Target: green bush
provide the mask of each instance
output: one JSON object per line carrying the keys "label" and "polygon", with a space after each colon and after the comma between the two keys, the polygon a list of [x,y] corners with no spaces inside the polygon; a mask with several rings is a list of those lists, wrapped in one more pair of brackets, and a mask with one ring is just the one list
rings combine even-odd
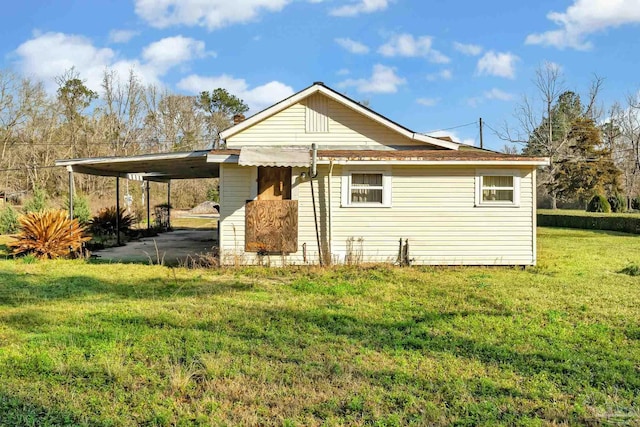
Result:
{"label": "green bush", "polygon": [[631,208],[634,210],[640,210],[640,196],[637,196],[631,200]]}
{"label": "green bush", "polygon": [[42,189],[36,188],[33,192],[33,196],[24,204],[23,208],[24,214],[33,213],[31,212],[41,213],[47,210],[48,206],[47,196],[46,192]]}
{"label": "green bush", "polygon": [[12,206],[8,205],[0,212],[0,234],[15,234],[19,229],[18,213],[16,211]]}
{"label": "green bush", "polygon": [[603,230],[623,232],[635,234],[640,234],[640,217],[610,216],[573,215],[561,214],[537,214],[537,225],[542,226],[583,229],[592,230]]}
{"label": "green bush", "polygon": [[[74,218],[78,220],[81,225],[88,225],[92,218],[91,211],[89,205],[88,199],[84,196],[75,195],[73,199]],[[64,206],[65,210],[69,211],[69,199],[65,197]]]}
{"label": "green bush", "polygon": [[623,195],[619,194],[617,194],[609,196],[608,201],[610,205],[611,209],[612,212],[617,213],[621,213],[626,211],[626,199]]}
{"label": "green bush", "polygon": [[587,209],[588,212],[596,212],[611,213],[611,206],[605,197],[601,195],[595,195],[588,204]]}
{"label": "green bush", "polygon": [[208,201],[212,201],[218,203],[219,201],[219,189],[218,185],[213,185],[207,188],[207,199]]}

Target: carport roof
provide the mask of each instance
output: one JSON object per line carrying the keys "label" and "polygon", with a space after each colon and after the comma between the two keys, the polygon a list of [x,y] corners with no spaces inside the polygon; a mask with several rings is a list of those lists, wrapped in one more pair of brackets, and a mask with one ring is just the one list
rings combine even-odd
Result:
{"label": "carport roof", "polygon": [[174,179],[209,178],[219,178],[219,163],[207,162],[207,155],[211,150],[199,150],[197,151],[151,154],[138,155],[56,160],[56,166],[68,166],[75,172],[101,176],[116,176],[133,179],[140,179],[163,182]]}

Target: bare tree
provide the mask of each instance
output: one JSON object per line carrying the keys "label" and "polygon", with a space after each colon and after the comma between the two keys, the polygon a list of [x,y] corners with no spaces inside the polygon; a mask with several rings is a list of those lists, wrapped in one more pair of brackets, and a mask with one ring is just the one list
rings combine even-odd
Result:
{"label": "bare tree", "polygon": [[628,95],[623,105],[616,103],[612,108],[610,112],[610,123],[606,128],[608,131],[605,138],[614,156],[614,160],[623,173],[625,193],[629,197],[636,195],[640,192],[640,94],[637,93],[632,95]]}
{"label": "bare tree", "polygon": [[136,138],[144,124],[144,104],[143,100],[144,89],[134,71],[130,70],[127,80],[123,83],[115,70],[105,70],[102,83],[104,106],[103,127],[104,137],[113,147],[113,155],[126,154],[131,151],[129,146],[137,142]]}
{"label": "bare tree", "polygon": [[512,144],[504,144],[501,150],[501,152],[505,154],[516,155],[520,152],[519,151],[516,145]]}
{"label": "bare tree", "polygon": [[532,98],[525,95],[513,114],[517,124],[514,128],[506,122],[501,132],[498,132],[498,137],[511,143],[524,145],[523,154],[549,157],[550,165],[544,168],[537,183],[550,197],[552,209],[557,209],[559,189],[557,176],[563,162],[572,156],[570,141],[573,120],[577,117],[584,117],[595,121],[601,115],[601,109],[597,103],[597,98],[603,83],[603,78],[595,76],[590,87],[587,103],[580,103],[580,97],[567,90],[561,70],[555,63],[546,62],[537,69],[533,81],[537,96]]}

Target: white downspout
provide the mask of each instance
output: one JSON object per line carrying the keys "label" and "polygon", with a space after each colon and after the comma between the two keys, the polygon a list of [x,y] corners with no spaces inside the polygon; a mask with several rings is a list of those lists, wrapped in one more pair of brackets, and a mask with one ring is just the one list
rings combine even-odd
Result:
{"label": "white downspout", "polygon": [[328,177],[328,237],[329,257],[333,258],[332,237],[333,237],[332,228],[332,173],[334,164],[332,159],[330,162],[330,167]]}

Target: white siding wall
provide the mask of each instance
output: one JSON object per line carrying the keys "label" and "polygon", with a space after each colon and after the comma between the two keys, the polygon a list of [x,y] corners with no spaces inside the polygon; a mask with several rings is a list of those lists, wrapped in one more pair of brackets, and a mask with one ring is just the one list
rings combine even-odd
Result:
{"label": "white siding wall", "polygon": [[225,260],[225,258],[234,255],[242,255],[244,248],[244,242],[245,224],[244,217],[246,200],[250,200],[252,196],[251,178],[253,168],[234,165],[220,164],[221,197],[220,204],[220,224],[219,235],[220,255],[224,262],[229,263],[233,263],[233,259]]}
{"label": "white siding wall", "polygon": [[[347,250],[347,240],[354,239],[354,249],[362,249],[364,262],[392,262],[396,260],[399,238],[409,239],[410,255],[415,264],[456,265],[529,265],[535,263],[534,243],[533,188],[533,170],[521,169],[521,195],[519,207],[475,207],[475,167],[436,167],[392,166],[392,208],[341,208],[341,185],[342,167],[334,166],[332,179],[333,257],[343,260]],[[254,263],[257,259],[254,254],[243,254],[244,242],[244,202],[251,197],[251,168],[224,164],[223,202],[221,208],[221,251],[225,263],[237,262],[241,258],[243,262]],[[299,199],[299,251],[285,258],[287,263],[303,263],[302,245],[307,243],[307,262],[317,262],[317,247],[309,181],[295,181],[294,192]],[[328,244],[328,166],[320,166],[318,180],[314,181],[322,241],[324,246]],[[284,261],[281,256],[271,256],[269,262],[273,265]],[[240,256],[233,259],[233,253]]]}
{"label": "white siding wall", "polygon": [[[428,149],[430,145],[407,138],[364,116],[320,94],[316,94],[299,103],[295,104],[288,108],[227,139],[226,143],[228,148],[240,148],[244,146],[271,145],[300,145],[309,146],[314,142],[322,146],[345,146],[378,147],[386,145],[411,145]],[[307,132],[306,118],[319,119],[322,114],[318,114],[318,107],[324,103],[318,97],[326,98],[327,102],[328,125],[328,132],[324,133],[317,132],[325,126],[317,123],[310,127],[314,132]],[[307,105],[313,107],[311,111],[307,111]]]}

